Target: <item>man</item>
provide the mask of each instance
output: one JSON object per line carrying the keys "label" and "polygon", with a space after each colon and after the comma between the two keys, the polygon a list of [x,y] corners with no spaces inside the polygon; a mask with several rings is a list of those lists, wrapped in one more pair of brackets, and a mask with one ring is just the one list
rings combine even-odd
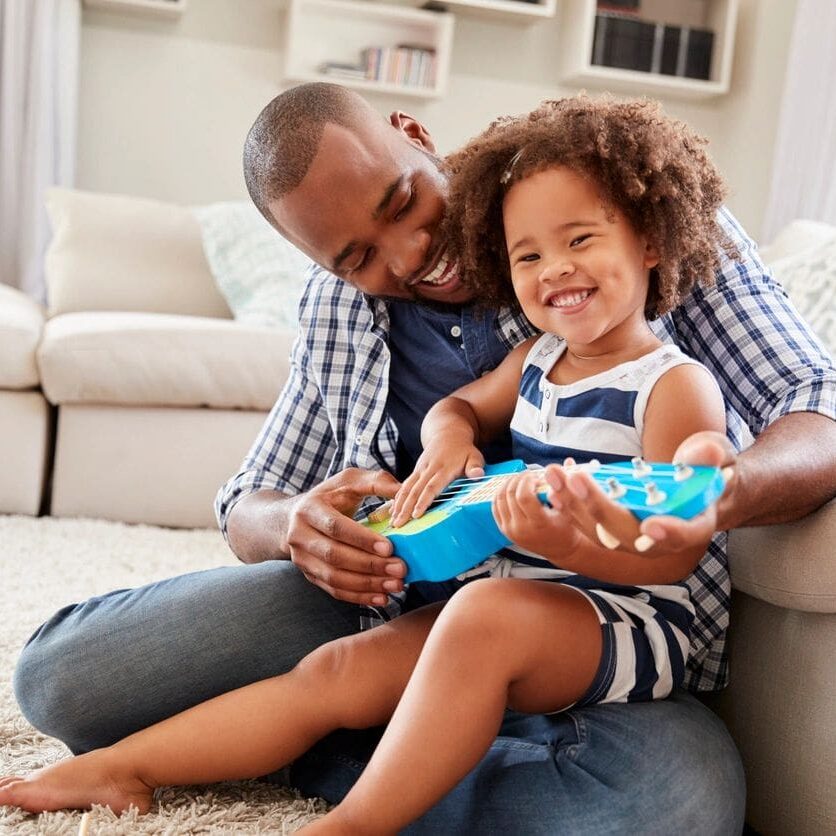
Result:
{"label": "man", "polygon": [[[300,310],[300,330],[288,383],[240,471],[218,494],[220,526],[244,566],[209,571],[112,594],[63,610],[39,629],[22,654],[14,685],[24,713],[39,729],[62,739],[76,752],[97,748],[211,696],[288,669],[313,647],[360,628],[359,603],[372,621],[450,594],[456,584],[403,586],[404,566],[392,557],[388,542],[356,523],[351,516],[366,496],[392,496],[420,450],[419,424],[429,404],[495,365],[531,328],[510,310],[480,317],[446,253],[442,226],[446,185],[426,129],[399,111],[386,123],[359,97],[331,84],[296,87],[272,101],[254,123],[244,151],[245,172],[252,199],[277,230],[326,269],[313,271]],[[684,690],[664,702],[597,706],[546,717],[508,713],[499,737],[479,766],[459,786],[408,830],[415,833],[667,833],[680,829],[709,834],[737,834],[742,827],[744,790],[741,763],[721,723]],[[833,496],[836,441],[836,376],[831,362],[758,262],[751,244],[726,212],[721,220],[741,251],[740,262],[725,264],[716,289],[698,291],[671,315],[656,322],[660,336],[680,344],[715,372],[729,406],[729,442],[712,436],[692,439],[682,451],[683,458],[735,466],[719,508],[694,522],[645,522],[641,531],[670,550],[685,547],[709,529],[794,520]],[[300,790],[336,801],[348,791],[374,746],[375,732],[333,734],[291,767],[288,780]],[[689,663],[688,685],[698,691],[721,687],[726,675],[723,641],[728,588],[711,574],[721,567],[723,534],[698,586],[711,617],[698,627],[709,638],[704,654]],[[759,438],[738,457],[744,420]],[[615,524],[605,502],[594,509],[603,526]]]}

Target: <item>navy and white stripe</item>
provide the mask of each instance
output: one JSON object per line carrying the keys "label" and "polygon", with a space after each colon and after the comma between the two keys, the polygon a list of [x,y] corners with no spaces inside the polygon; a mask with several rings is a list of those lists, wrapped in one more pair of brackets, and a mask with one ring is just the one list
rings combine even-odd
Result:
{"label": "navy and white stripe", "polygon": [[[514,457],[543,465],[563,459],[569,449],[578,462],[624,460],[641,454],[645,406],[655,385],[666,372],[682,364],[695,364],[678,347],[665,344],[638,359],[566,385],[549,382],[548,375],[567,348],[563,339],[546,333],[535,342],[524,359],[519,398],[511,423]],[[594,606],[602,627],[603,646],[601,663],[593,685],[580,703],[636,701],[663,698],[682,684],[694,611],[686,584],[624,586],[609,584],[562,570],[522,549],[510,546],[484,567],[490,576],[519,577],[552,581],[577,588]],[[466,574],[471,578],[479,576],[478,569]]]}
{"label": "navy and white stripe", "polygon": [[[389,323],[385,301],[365,296],[321,268],[313,268],[300,305],[300,326],[286,386],[238,472],[220,489],[214,506],[224,535],[231,508],[244,496],[261,489],[274,489],[293,496],[349,466],[395,468],[396,429],[384,413],[388,390],[389,355],[386,343]],[[736,449],[742,449],[747,429],[754,435],[788,412],[813,411],[836,419],[836,370],[825,348],[812,333],[758,257],[755,246],[725,208],[717,219],[742,254],[738,262],[724,257],[715,287],[695,290],[676,310],[652,322],[653,331],[665,342],[672,343],[707,366],[721,387],[727,408],[727,433]],[[697,611],[686,680],[691,690],[709,690],[724,686],[727,678],[724,634],[728,624],[729,586],[726,558],[726,534],[716,535],[705,558],[688,582]],[[522,316],[503,309],[496,318],[497,334],[510,349],[535,331]]]}
{"label": "navy and white stripe", "polygon": [[643,417],[650,393],[661,376],[678,364],[696,364],[676,346],[665,344],[643,357],[570,384],[558,385],[550,382],[546,376],[565,351],[566,343],[555,335],[545,334],[533,345],[524,362],[519,396],[511,424],[514,456],[528,463],[547,464],[571,456],[580,462],[596,458],[604,463],[628,459],[642,454]]}

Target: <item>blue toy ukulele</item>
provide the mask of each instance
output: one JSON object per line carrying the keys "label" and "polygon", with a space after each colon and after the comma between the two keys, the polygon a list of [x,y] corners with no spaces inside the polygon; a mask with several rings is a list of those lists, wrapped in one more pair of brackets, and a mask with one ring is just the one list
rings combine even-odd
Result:
{"label": "blue toy ukulele", "polygon": [[[491,511],[491,501],[503,478],[527,469],[521,459],[485,466],[485,476],[471,479],[461,478],[450,483],[436,498],[423,516],[409,521],[399,528],[391,528],[387,504],[373,512],[363,523],[392,541],[395,555],[406,561],[408,569],[405,581],[410,582],[422,580],[437,581],[449,579],[471,568],[510,543],[498,527]],[[603,465],[595,461],[574,467],[589,473],[604,489],[610,498],[625,507],[641,520],[653,515],[672,515],[688,520],[706,509],[722,495],[725,481],[719,468],[673,464],[648,464],[639,457],[628,461]],[[545,486],[540,497],[545,503],[546,491]]]}

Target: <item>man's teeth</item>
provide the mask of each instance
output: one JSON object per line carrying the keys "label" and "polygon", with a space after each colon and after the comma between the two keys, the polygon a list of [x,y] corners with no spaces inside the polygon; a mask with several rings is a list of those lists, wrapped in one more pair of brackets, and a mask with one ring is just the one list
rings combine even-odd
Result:
{"label": "man's teeth", "polygon": [[448,269],[450,267],[450,263],[445,255],[442,255],[433,270],[427,276],[420,280],[420,283],[425,283],[437,286],[445,284],[452,278],[453,271]]}
{"label": "man's teeth", "polygon": [[570,307],[579,304],[592,294],[592,289],[569,293],[556,295],[549,300],[550,305],[556,307]]}

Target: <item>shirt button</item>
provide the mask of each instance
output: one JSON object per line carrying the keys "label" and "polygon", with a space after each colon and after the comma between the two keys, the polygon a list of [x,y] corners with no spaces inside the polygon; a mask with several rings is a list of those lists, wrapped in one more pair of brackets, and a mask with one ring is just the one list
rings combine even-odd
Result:
{"label": "shirt button", "polygon": [[368,442],[368,436],[364,433],[362,433],[356,437],[356,445],[366,445]]}
{"label": "shirt button", "polygon": [[545,399],[549,400],[551,396],[551,392],[550,390],[546,390],[544,393],[544,395]]}
{"label": "shirt button", "polygon": [[461,336],[462,330],[460,326],[454,324],[450,330],[451,335],[455,338]]}

